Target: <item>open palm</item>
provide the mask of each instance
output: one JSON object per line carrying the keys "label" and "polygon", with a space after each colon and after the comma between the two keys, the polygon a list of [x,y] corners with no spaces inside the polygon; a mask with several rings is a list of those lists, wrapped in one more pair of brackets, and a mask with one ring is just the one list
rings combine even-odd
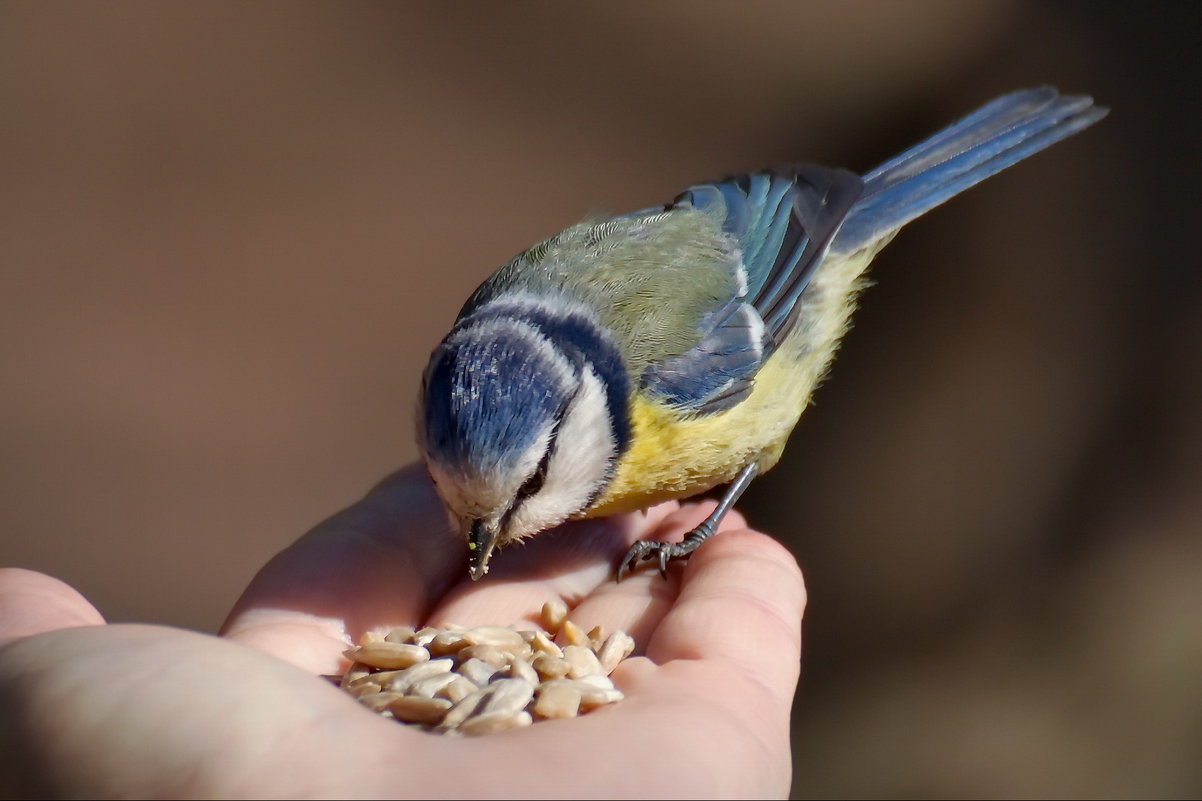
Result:
{"label": "open palm", "polygon": [[[665,580],[652,570],[614,584],[614,562],[636,538],[680,536],[705,515],[706,506],[663,505],[643,514],[574,523],[499,555],[487,580],[467,581],[464,542],[447,530],[436,496],[420,469],[406,468],[385,481],[360,502],[326,521],[263,567],[230,614],[220,638],[161,626],[105,625],[99,613],[68,585],[23,569],[0,570],[0,693],[0,750],[12,764],[0,772],[0,795],[167,797],[761,797],[786,795],[791,775],[787,720],[798,671],[804,588],[795,562],[787,550],[728,515],[723,532]],[[420,624],[512,624],[531,628],[544,600],[565,599],[577,624],[630,631],[639,648],[612,676],[627,700],[578,719],[551,721],[483,738],[440,738],[373,714],[315,674],[341,672],[345,647],[365,631]]]}

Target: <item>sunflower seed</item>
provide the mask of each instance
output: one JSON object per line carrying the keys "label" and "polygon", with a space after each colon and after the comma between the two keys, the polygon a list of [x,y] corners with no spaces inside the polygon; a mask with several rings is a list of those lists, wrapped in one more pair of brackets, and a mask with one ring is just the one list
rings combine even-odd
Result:
{"label": "sunflower seed", "polygon": [[456,653],[471,643],[459,632],[443,631],[434,636],[426,646],[433,656],[444,656]]}
{"label": "sunflower seed", "polygon": [[551,686],[541,691],[533,707],[533,714],[539,717],[550,719],[575,717],[579,713],[581,694],[576,688],[568,685],[560,684]]}
{"label": "sunflower seed", "polygon": [[456,680],[463,678],[448,672],[430,676],[413,683],[408,689],[408,695],[416,697],[433,698],[445,687]]}
{"label": "sunflower seed", "polygon": [[566,619],[568,613],[568,609],[565,603],[561,600],[557,599],[546,601],[542,607],[540,616],[543,627],[548,631],[554,633],[558,632]]}
{"label": "sunflower seed", "polygon": [[520,659],[514,659],[509,667],[509,675],[513,678],[525,680],[533,686],[537,686],[541,681],[540,676],[529,661]]}
{"label": "sunflower seed", "polygon": [[542,631],[534,631],[530,643],[533,652],[550,654],[556,657],[562,657],[562,649],[556,644]]}
{"label": "sunflower seed", "polygon": [[617,689],[605,689],[594,686],[584,681],[569,679],[558,679],[541,684],[539,691],[539,695],[549,692],[560,692],[555,688],[566,687],[571,688],[580,694],[580,710],[584,712],[600,706],[620,700],[625,696]]}
{"label": "sunflower seed", "polygon": [[567,675],[571,665],[563,658],[540,652],[534,659],[532,665],[536,672],[545,680],[560,679]]}
{"label": "sunflower seed", "polygon": [[461,634],[472,645],[489,645],[513,653],[521,650],[524,644],[522,637],[515,629],[501,626],[478,626],[471,629],[464,630]]}
{"label": "sunflower seed", "polygon": [[447,712],[440,725],[440,729],[444,730],[456,728],[470,717],[474,715],[486,700],[491,696],[494,691],[493,687],[485,687],[463,698],[458,702]]}
{"label": "sunflower seed", "polygon": [[443,675],[451,671],[454,665],[453,660],[448,658],[439,658],[416,664],[406,669],[387,673],[375,674],[386,677],[380,682],[389,692],[409,692],[414,685],[423,680],[433,676]]}
{"label": "sunflower seed", "polygon": [[576,624],[570,620],[565,620],[556,638],[556,642],[562,646],[569,645],[574,645],[589,646],[590,642],[586,633]]}
{"label": "sunflower seed", "polygon": [[[347,670],[340,683],[341,687],[346,688],[352,684],[365,677],[370,675],[371,671],[370,667],[358,662],[353,662]],[[349,651],[343,653],[351,653]]]}
{"label": "sunflower seed", "polygon": [[452,673],[453,677],[452,681],[437,691],[435,695],[439,697],[445,697],[455,705],[464,698],[476,692],[480,689],[475,683],[460,675]]}
{"label": "sunflower seed", "polygon": [[398,719],[407,722],[431,725],[439,723],[443,718],[452,705],[450,701],[440,698],[432,698],[413,696],[396,696],[387,703],[387,709]]}
{"label": "sunflower seed", "polygon": [[468,661],[474,659],[482,661],[499,670],[507,667],[514,656],[509,652],[491,644],[473,644],[459,650],[457,656],[460,661]]}
{"label": "sunflower seed", "polygon": [[430,655],[426,649],[416,645],[392,643],[381,640],[363,645],[356,649],[353,655],[348,654],[349,657],[376,668],[389,669],[404,668],[429,659]]}
{"label": "sunflower seed", "polygon": [[500,669],[478,658],[472,658],[459,665],[457,672],[480,687],[484,687]]}
{"label": "sunflower seed", "polygon": [[426,646],[441,630],[427,625],[413,634],[413,643],[420,646]]}
{"label": "sunflower seed", "polygon": [[604,673],[603,668],[595,653],[590,649],[581,645],[569,645],[564,648],[564,659],[569,664],[568,676],[572,678],[579,678],[583,676]]}
{"label": "sunflower seed", "polygon": [[620,662],[630,656],[634,649],[635,645],[633,638],[621,631],[616,631],[608,637],[597,651],[598,658],[606,675],[611,674]]}
{"label": "sunflower seed", "polygon": [[614,685],[611,679],[607,676],[599,674],[590,674],[574,679],[579,682],[599,689],[608,690],[614,689]]}
{"label": "sunflower seed", "polygon": [[479,736],[529,726],[532,722],[532,718],[529,712],[521,711],[516,713],[509,714],[497,712],[480,715],[464,722],[459,728],[462,733],[469,736]]}
{"label": "sunflower seed", "polygon": [[404,698],[403,694],[386,692],[380,692],[362,697],[360,701],[364,706],[374,711],[381,712],[387,709],[388,705],[395,700]]}
{"label": "sunflower seed", "polygon": [[509,678],[495,680],[490,686],[493,692],[480,709],[478,714],[483,714],[503,712],[511,714],[524,709],[534,696],[535,685],[522,679]]}
{"label": "sunflower seed", "polygon": [[400,644],[413,644],[415,632],[412,627],[402,626],[393,629],[389,634],[384,637],[384,641]]}
{"label": "sunflower seed", "polygon": [[382,690],[380,685],[372,683],[364,683],[348,688],[348,692],[355,698],[360,699],[368,695],[379,694]]}

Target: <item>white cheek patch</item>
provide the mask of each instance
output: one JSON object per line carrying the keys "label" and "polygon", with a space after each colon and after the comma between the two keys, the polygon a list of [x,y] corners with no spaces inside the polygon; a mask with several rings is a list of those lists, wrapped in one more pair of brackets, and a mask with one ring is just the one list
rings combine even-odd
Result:
{"label": "white cheek patch", "polygon": [[536,468],[546,450],[552,428],[548,425],[536,438],[517,463],[516,468],[502,476],[475,476],[445,465],[427,455],[427,467],[437,491],[445,506],[461,524],[470,520],[495,518],[510,505],[524,477]]}
{"label": "white cheek patch", "polygon": [[562,420],[548,465],[546,478],[540,491],[521,504],[513,513],[507,533],[514,538],[529,536],[559,524],[585,507],[608,479],[616,452],[616,444],[603,385],[591,366],[586,365],[582,372],[580,390]]}

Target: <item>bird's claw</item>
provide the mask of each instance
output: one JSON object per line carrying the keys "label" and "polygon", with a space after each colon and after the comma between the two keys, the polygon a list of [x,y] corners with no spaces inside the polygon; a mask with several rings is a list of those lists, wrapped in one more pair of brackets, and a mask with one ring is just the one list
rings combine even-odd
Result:
{"label": "bird's claw", "polygon": [[681,543],[675,543],[656,541],[640,541],[633,544],[619,563],[617,574],[617,581],[621,581],[627,576],[633,572],[638,562],[657,559],[660,574],[666,578],[669,564],[675,560],[682,560],[688,557],[696,548],[699,543],[687,539]]}

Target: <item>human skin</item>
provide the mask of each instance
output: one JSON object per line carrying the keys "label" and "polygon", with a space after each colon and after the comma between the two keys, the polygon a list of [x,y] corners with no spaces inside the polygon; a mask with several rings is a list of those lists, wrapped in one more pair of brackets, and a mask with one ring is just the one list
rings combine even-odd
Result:
{"label": "human skin", "polygon": [[[360,502],[327,520],[269,562],[247,588],[217,637],[165,626],[106,624],[101,614],[71,587],[49,576],[12,567],[0,572],[0,756],[0,796],[213,797],[785,797],[790,785],[789,713],[799,669],[804,587],[795,559],[770,537],[748,530],[737,514],[728,515],[720,533],[664,579],[652,568],[615,584],[612,567],[633,540],[645,537],[678,538],[703,518],[711,505],[664,504],[645,513],[574,523],[498,555],[489,576],[477,583],[467,579],[464,542],[452,532],[423,471],[411,466],[388,478]],[[612,674],[626,700],[577,719],[549,721],[483,738],[443,738],[379,717],[317,675],[344,670],[343,650],[366,631],[385,631],[399,624],[533,624],[543,601],[564,598],[580,626],[628,630],[639,649]]]}

